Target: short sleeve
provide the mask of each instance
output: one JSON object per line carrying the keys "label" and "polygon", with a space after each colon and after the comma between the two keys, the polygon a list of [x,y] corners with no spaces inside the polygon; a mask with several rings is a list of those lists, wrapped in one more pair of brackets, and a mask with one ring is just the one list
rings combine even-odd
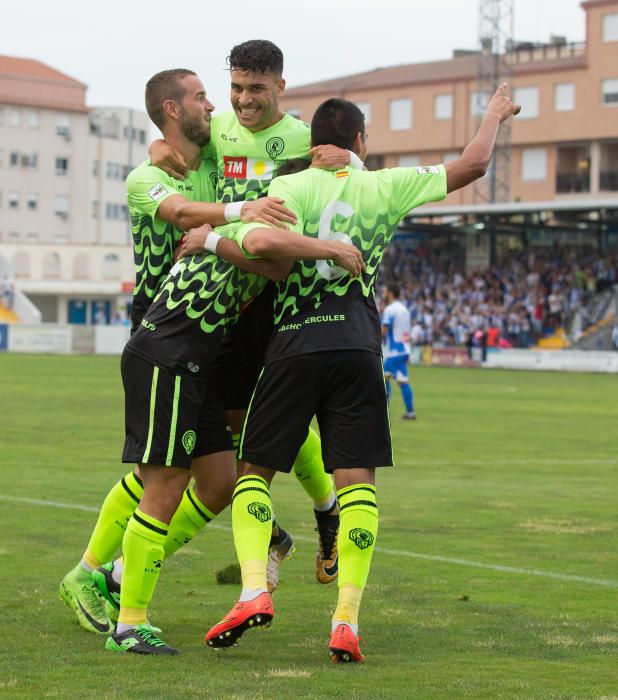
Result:
{"label": "short sleeve", "polygon": [[184,195],[175,188],[174,180],[168,176],[165,172],[154,166],[143,166],[137,168],[130,173],[126,181],[127,191],[127,199],[129,206],[144,214],[155,218],[160,203],[172,195]]}
{"label": "short sleeve", "polygon": [[391,169],[393,201],[396,213],[401,217],[405,216],[411,210],[426,203],[439,201],[445,198],[447,193],[447,186],[446,171],[443,165],[435,166],[421,166],[410,168],[395,168]]}

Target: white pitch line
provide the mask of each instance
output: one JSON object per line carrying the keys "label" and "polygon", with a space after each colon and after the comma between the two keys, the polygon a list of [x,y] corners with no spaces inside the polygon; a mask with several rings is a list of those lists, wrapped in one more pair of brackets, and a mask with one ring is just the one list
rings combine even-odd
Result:
{"label": "white pitch line", "polygon": [[[607,579],[599,579],[583,576],[564,574],[548,571],[507,566],[496,564],[488,564],[465,559],[435,555],[424,554],[405,550],[396,550],[376,547],[376,551],[383,554],[399,557],[413,558],[497,571],[522,575],[527,575],[569,582],[585,583],[610,588],[618,588],[618,581]],[[0,495],[0,500],[33,505],[91,512],[99,512],[100,508],[92,506],[59,502],[40,499],[33,499]],[[231,527],[215,524],[210,524],[208,529],[216,529],[230,531]],[[314,543],[314,539],[304,536],[294,535],[295,540]]]}

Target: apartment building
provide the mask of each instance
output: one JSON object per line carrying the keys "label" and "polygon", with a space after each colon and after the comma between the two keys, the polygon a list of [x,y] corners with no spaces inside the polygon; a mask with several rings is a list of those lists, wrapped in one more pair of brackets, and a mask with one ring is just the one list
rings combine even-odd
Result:
{"label": "apartment building", "polygon": [[[584,42],[569,43],[562,37],[553,37],[547,45],[516,41],[507,56],[511,69],[514,100],[522,105],[522,113],[513,121],[510,175],[510,201],[540,201],[582,199],[618,199],[618,0],[587,0],[581,4],[585,13]],[[487,98],[478,89],[479,56],[471,52],[456,52],[451,60],[388,67],[288,89],[283,100],[284,109],[294,115],[309,122],[317,105],[329,97],[343,97],[356,103],[365,114],[370,154],[367,164],[371,169],[446,162],[457,157],[475,132]],[[442,207],[476,203],[474,187],[448,195]]]}
{"label": "apartment building", "polygon": [[89,108],[86,102],[86,85],[38,61],[0,55],[0,276],[11,275],[17,288],[17,316],[36,317],[39,310],[43,321],[82,323],[108,322],[117,311],[123,316],[130,299],[134,276],[124,181],[128,171],[146,157],[149,123],[147,114],[121,107]]}

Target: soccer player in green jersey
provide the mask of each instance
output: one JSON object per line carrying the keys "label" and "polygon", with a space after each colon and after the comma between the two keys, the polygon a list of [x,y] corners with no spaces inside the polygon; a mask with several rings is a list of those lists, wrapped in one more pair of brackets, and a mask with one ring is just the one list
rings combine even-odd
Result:
{"label": "soccer player in green jersey", "polygon": [[[214,181],[216,177],[216,163],[202,152],[210,137],[210,119],[214,107],[208,100],[202,82],[193,71],[177,69],[162,72],[152,77],[146,88],[146,107],[153,121],[188,160],[190,168],[183,181],[175,180],[146,160],[131,173],[127,182],[129,207],[133,232],[136,273],[136,283],[132,313],[133,332],[138,328],[160,285],[172,268],[174,250],[185,230],[206,223],[214,225],[223,224],[229,219],[290,222],[295,220],[280,202],[271,198],[241,203],[231,215],[226,204],[214,203]],[[96,525],[81,561],[63,580],[60,589],[61,598],[74,610],[81,625],[87,630],[105,634],[111,630],[110,619],[94,584],[98,584],[113,608],[118,606],[122,567],[106,565],[120,548],[125,528],[143,493],[143,486],[138,468],[123,477],[110,491],[104,502]],[[205,424],[212,426],[194,454],[193,473],[197,481],[186,492],[171,526],[166,548],[168,555],[186,542],[228,505],[234,480],[230,451],[230,436],[218,401],[210,396]]]}
{"label": "soccer player in green jersey", "polygon": [[[132,336],[123,353],[121,365],[125,397],[125,417],[126,435],[122,461],[139,464],[144,490],[139,504],[127,524],[122,544],[124,561],[118,620],[115,631],[107,640],[106,648],[113,651],[146,654],[174,654],[179,653],[161,640],[147,620],[147,612],[166,553],[166,545],[172,529],[171,523],[185,494],[193,464],[193,454],[212,439],[210,434],[216,425],[208,399],[212,377],[210,373],[226,328],[237,321],[241,306],[263,288],[263,276],[280,280],[289,270],[289,263],[246,259],[234,241],[206,231],[204,253],[181,258],[173,267],[136,333]],[[275,234],[281,244],[275,256],[287,259],[331,259],[356,275],[363,269],[362,256],[353,247],[334,241],[317,241],[291,236],[279,229]],[[229,440],[230,469],[232,454]]]}
{"label": "soccer player in green jersey", "polygon": [[[391,442],[381,356],[381,325],[375,302],[375,282],[380,261],[398,223],[412,209],[427,202],[437,201],[483,175],[489,163],[500,123],[520,110],[507,95],[503,84],[491,99],[478,132],[459,159],[444,165],[362,172],[346,168],[334,173],[314,168],[274,181],[268,193],[282,198],[299,219],[293,230],[313,239],[346,241],[362,252],[367,270],[357,279],[323,261],[296,263],[288,276],[278,284],[274,310],[276,331],[267,349],[266,364],[255,388],[241,440],[240,455],[252,465],[237,482],[231,506],[234,539],[244,584],[238,604],[206,634],[206,642],[213,647],[231,646],[248,627],[269,624],[274,612],[265,580],[271,506],[269,486],[276,471],[288,472],[309,422],[316,416],[322,437],[325,467],[334,476],[340,508],[338,602],[333,615],[329,648],[332,661],[363,661],[358,638],[358,613],[378,532],[375,471],[378,466],[392,466]],[[313,144],[330,143],[353,149],[363,158],[367,153],[363,113],[351,102],[331,98],[317,108],[311,124]],[[277,253],[276,232],[258,224],[242,225],[237,239],[249,254],[271,256]]]}
{"label": "soccer player in green jersey", "polygon": [[[217,201],[228,202],[264,196],[272,179],[282,164],[290,159],[314,157],[315,162],[326,167],[341,166],[351,161],[357,169],[363,164],[353,152],[323,144],[311,150],[310,131],[307,124],[283,112],[278,102],[285,89],[282,52],[271,41],[251,40],[233,47],[229,57],[232,112],[215,116],[211,122],[212,136],[209,147],[217,156]],[[272,319],[273,287],[269,286],[245,311],[224,342],[221,355],[217,362],[218,388],[226,406],[234,434],[239,435],[254,386],[262,366],[265,349],[273,330]],[[306,441],[301,445],[294,467],[295,474],[313,502],[318,534],[318,548],[316,558],[316,579],[321,583],[329,583],[336,579],[338,571],[336,537],[338,526],[338,507],[330,477],[324,473],[319,438],[310,427]],[[269,562],[269,582],[278,576],[278,564],[293,547],[291,538],[274,525]],[[162,142],[155,142],[151,149],[151,160],[181,177],[186,167],[181,157]],[[239,472],[247,467],[241,462]]]}

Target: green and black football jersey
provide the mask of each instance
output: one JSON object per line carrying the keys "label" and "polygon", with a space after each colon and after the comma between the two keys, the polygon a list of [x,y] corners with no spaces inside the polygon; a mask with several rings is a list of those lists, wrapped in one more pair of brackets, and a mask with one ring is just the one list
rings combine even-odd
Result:
{"label": "green and black football jersey", "polygon": [[[265,278],[243,271],[212,253],[208,252],[182,258],[173,266],[144,317],[138,329],[127,344],[126,349],[157,365],[185,374],[203,379],[218,352],[224,331],[237,320],[242,306],[262,291],[267,282]],[[240,224],[236,223],[217,228],[217,232],[233,240]]]}
{"label": "green and black football jersey", "polygon": [[184,181],[176,180],[146,160],[131,172],[127,179],[127,196],[133,239],[136,276],[132,316],[132,330],[135,331],[153,300],[161,283],[172,267],[174,249],[184,232],[156,216],[159,205],[171,195],[179,194],[191,201],[215,202],[216,162],[211,158],[204,158],[198,171],[189,171]]}
{"label": "green and black football jersey", "polygon": [[[333,350],[364,350],[381,354],[381,333],[379,316],[375,302],[375,285],[379,264],[395,229],[402,218],[412,209],[425,203],[442,199],[446,196],[446,174],[443,166],[387,169],[373,172],[354,170],[348,167],[336,172],[312,168],[297,174],[277,178],[269,188],[269,195],[283,198],[287,205],[299,218],[292,230],[311,237],[351,242],[363,253],[366,270],[360,278],[352,278],[348,273],[326,261],[298,261],[287,278],[278,284],[274,312],[276,330],[267,352],[267,361],[308,353]],[[241,227],[236,240],[241,244],[246,234],[261,224],[251,223]]]}
{"label": "green and black football jersey", "polygon": [[240,124],[234,112],[228,112],[214,117],[211,122],[211,140],[206,151],[207,155],[216,152],[218,177],[216,197],[218,202],[228,202],[254,199],[265,195],[271,180],[275,177],[278,167],[284,162],[293,158],[306,158],[310,147],[310,129],[307,124],[287,114],[275,124],[267,129],[253,133]]}

